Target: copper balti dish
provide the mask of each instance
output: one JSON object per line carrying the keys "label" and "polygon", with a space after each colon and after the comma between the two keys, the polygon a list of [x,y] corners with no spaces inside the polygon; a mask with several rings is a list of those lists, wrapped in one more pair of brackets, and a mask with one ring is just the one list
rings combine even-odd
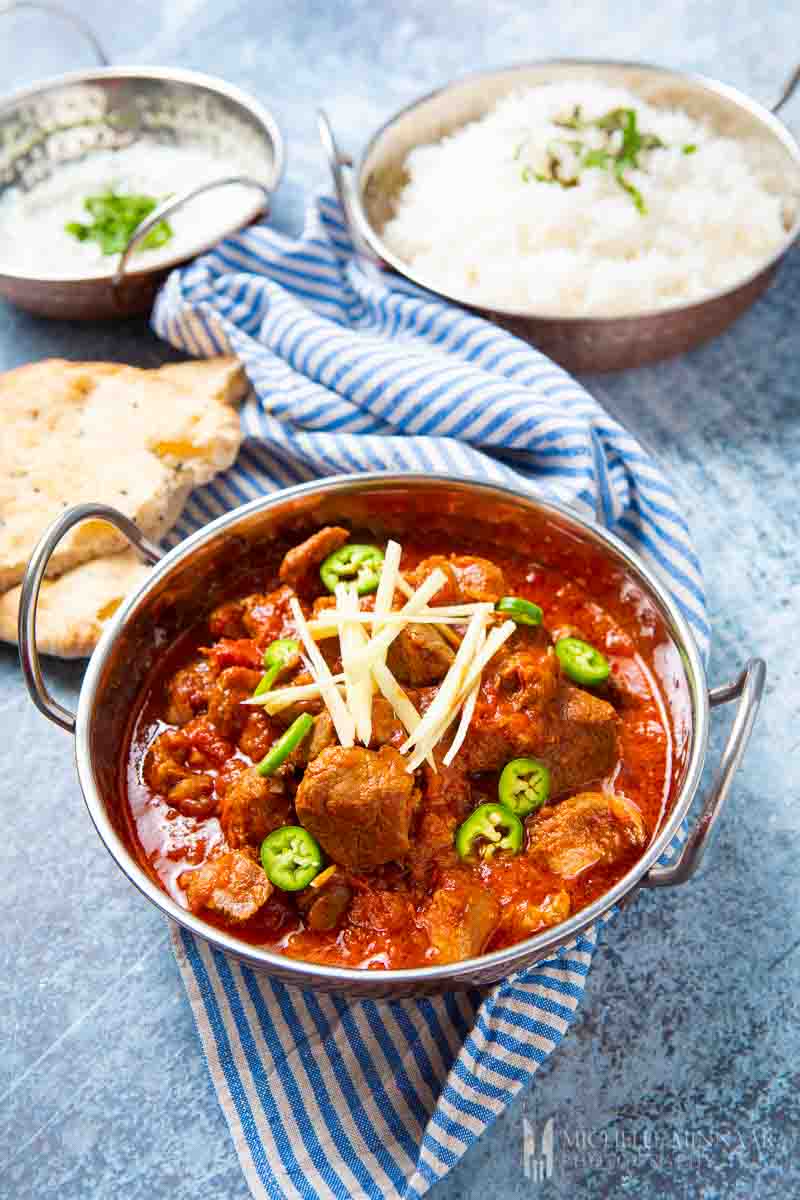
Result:
{"label": "copper balti dish", "polygon": [[[371,137],[357,161],[339,149],[326,115],[320,112],[320,131],[338,195],[356,248],[362,256],[380,268],[392,270],[448,300],[465,305],[530,342],[569,370],[584,372],[617,370],[641,365],[684,352],[722,332],[751,305],[769,284],[779,263],[800,233],[800,145],[777,115],[800,83],[800,68],[795,72],[770,110],[738,90],[707,77],[637,63],[568,59],[533,62],[469,75],[428,94],[393,116]],[[441,291],[403,262],[384,242],[381,232],[393,213],[395,200],[407,181],[404,165],[408,153],[419,145],[434,143],[468,123],[480,119],[510,92],[574,78],[628,88],[651,105],[684,109],[692,117],[705,119],[722,135],[755,141],[785,191],[787,215],[784,241],[754,274],[698,302],[682,303],[655,311],[608,317],[566,317],[478,307],[469,298]]]}
{"label": "copper balti dish", "polygon": [[[749,739],[764,684],[765,666],[758,658],[747,663],[736,680],[710,691],[694,636],[664,584],[622,541],[567,508],[508,488],[441,476],[376,474],[330,478],[263,497],[217,519],[163,556],[125,517],[102,505],[82,505],[65,512],[42,538],[27,569],[20,609],[20,656],[33,703],[48,717],[74,735],[78,776],[88,810],[99,835],[117,865],[140,892],[168,917],[219,949],[280,980],[305,987],[366,997],[418,995],[489,984],[551,955],[614,906],[628,901],[640,887],[657,887],[685,882],[698,866]],[[582,575],[601,569],[612,579],[620,618],[656,633],[664,676],[682,698],[673,715],[676,767],[662,825],[640,859],[608,892],[567,920],[510,947],[452,964],[401,970],[367,970],[313,964],[262,949],[193,915],[164,892],[137,860],[124,819],[120,771],[129,724],[143,681],[173,639],[225,597],[231,576],[263,560],[266,547],[296,530],[340,522],[387,537],[408,523],[409,515],[428,510],[444,521],[457,539],[460,526],[504,546],[527,546],[546,566],[549,542],[569,540]],[[75,715],[53,699],[45,684],[35,646],[36,602],[50,555],[66,532],[81,521],[100,518],[116,524],[144,560],[154,565],[153,572],[110,621],[87,669]],[[706,756],[710,708],[736,700],[731,732],[712,781],[680,853],[666,865],[658,863],[696,798]]]}

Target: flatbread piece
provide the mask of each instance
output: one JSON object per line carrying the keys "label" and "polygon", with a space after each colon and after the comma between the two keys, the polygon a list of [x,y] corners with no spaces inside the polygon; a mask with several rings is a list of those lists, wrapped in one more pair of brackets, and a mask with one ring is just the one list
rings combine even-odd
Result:
{"label": "flatbread piece", "polygon": [[[44,360],[0,375],[0,593],[20,582],[31,551],[44,529],[66,508],[79,502],[98,501],[109,503],[133,519],[145,534],[158,541],[175,523],[190,491],[233,463],[242,437],[235,405],[247,391],[246,376],[235,359],[195,360],[147,371],[117,364]],[[51,559],[48,575],[54,578],[82,562],[123,550],[127,543],[109,524],[95,521],[82,524],[64,539]]]}
{"label": "flatbread piece", "polygon": [[[40,592],[37,610],[37,645],[40,652],[70,659],[89,656],[94,649],[106,623],[116,611],[125,597],[146,578],[151,569],[140,561],[132,550],[93,560],[73,569],[55,580],[44,580]],[[17,586],[0,596],[0,640],[17,643],[17,619],[21,587]]]}

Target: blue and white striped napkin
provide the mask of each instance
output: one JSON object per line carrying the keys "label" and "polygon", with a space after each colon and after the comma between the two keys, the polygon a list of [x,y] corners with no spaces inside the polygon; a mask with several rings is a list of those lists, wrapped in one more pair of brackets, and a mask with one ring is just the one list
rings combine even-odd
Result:
{"label": "blue and white striped napkin", "polygon": [[[519,339],[400,280],[357,262],[335,201],[322,197],[311,206],[303,236],[292,240],[262,225],[250,228],[168,278],[154,308],[153,328],[174,345],[198,357],[234,352],[244,364],[254,389],[241,411],[245,439],[235,466],[191,496],[170,545],[223,512],[266,492],[324,475],[370,470],[446,472],[508,483],[578,506],[624,537],[667,578],[705,653],[709,638],[700,568],[671,487],[651,457],[566,373]],[[402,1199],[420,1196],[445,1174],[536,1072],[564,1035],[577,1011],[600,932],[596,926],[551,958],[488,991],[393,1002],[367,1002],[301,992],[257,975],[184,932],[174,932],[175,949],[212,1077],[254,1197]]]}

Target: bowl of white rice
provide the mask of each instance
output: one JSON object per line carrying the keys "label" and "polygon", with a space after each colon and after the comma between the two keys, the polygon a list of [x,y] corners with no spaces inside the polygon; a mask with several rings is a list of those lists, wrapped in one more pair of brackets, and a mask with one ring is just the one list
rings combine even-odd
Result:
{"label": "bowl of white rice", "polygon": [[778,117],[740,93],[714,81],[648,66],[561,60],[470,76],[437,91],[392,118],[370,141],[350,178],[330,138],[337,185],[357,247],[368,257],[440,295],[488,315],[529,339],[571,370],[609,370],[677,354],[720,332],[755,300],[800,229],[800,150]]}

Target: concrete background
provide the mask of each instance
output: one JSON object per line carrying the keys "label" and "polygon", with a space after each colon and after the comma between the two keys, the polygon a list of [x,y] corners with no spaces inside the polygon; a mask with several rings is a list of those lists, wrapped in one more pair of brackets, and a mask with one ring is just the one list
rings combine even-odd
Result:
{"label": "concrete background", "polygon": [[[540,1196],[547,1200],[598,1197],[788,1197],[800,1194],[798,1070],[798,893],[798,495],[800,452],[796,323],[800,293],[800,255],[792,254],[774,287],[737,326],[710,346],[659,367],[585,381],[607,407],[650,445],[676,481],[704,563],[714,635],[711,681],[728,679],[751,652],[766,656],[771,674],[763,714],[703,877],[677,891],[647,894],[612,928],[597,960],[578,1023],[535,1083],[437,1189],[438,1200]],[[162,919],[123,881],[94,835],[77,788],[68,738],[37,715],[24,694],[15,653],[0,649],[2,832],[0,836],[0,1197],[243,1200],[248,1193],[207,1075]],[[797,5],[789,0],[679,0],[658,5],[459,0],[277,3],[272,0],[139,0],[126,6],[83,0],[81,7],[117,62],[174,64],[218,73],[252,91],[274,111],[288,139],[289,167],[275,204],[274,221],[285,230],[299,229],[305,196],[325,180],[313,110],[325,103],[344,145],[356,149],[379,122],[423,91],[468,69],[557,54],[638,58],[714,74],[769,103],[798,56]],[[48,355],[117,359],[152,366],[171,355],[140,322],[84,328],[29,318],[0,305],[0,369]],[[91,61],[78,36],[49,16],[28,12],[2,18],[0,56],[4,89]],[[548,1118],[554,1118],[556,1159],[553,1179],[537,1185],[523,1173],[525,1120],[538,1143]],[[51,668],[62,696],[75,697],[80,666]],[[715,715],[710,763],[718,757],[727,716]],[[786,115],[800,130],[800,99]]]}

